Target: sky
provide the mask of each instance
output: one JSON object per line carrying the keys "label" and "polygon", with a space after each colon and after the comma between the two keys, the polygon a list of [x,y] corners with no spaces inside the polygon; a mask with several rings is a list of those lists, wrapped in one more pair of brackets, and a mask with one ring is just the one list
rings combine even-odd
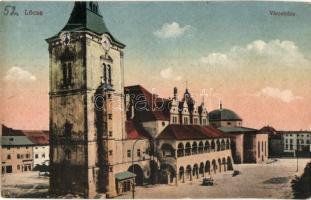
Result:
{"label": "sky", "polygon": [[[105,22],[112,35],[127,46],[124,50],[125,85],[139,84],[165,98],[172,97],[173,87],[177,86],[180,99],[186,86],[199,104],[203,101],[202,93],[205,95],[204,102],[209,111],[217,109],[221,100],[224,107],[235,111],[243,120],[244,126],[258,128],[268,125],[280,130],[311,130],[311,3],[292,2],[104,2],[98,2]],[[45,40],[59,32],[68,21],[74,2],[1,2],[0,33],[0,68],[0,122],[10,127],[24,129],[48,129],[48,102],[49,80],[48,46]],[[9,5],[16,7],[17,16],[4,16],[3,10]],[[272,16],[269,11],[288,12],[294,13],[296,16]],[[43,12],[43,16],[33,16],[25,15],[25,10],[39,10]]]}

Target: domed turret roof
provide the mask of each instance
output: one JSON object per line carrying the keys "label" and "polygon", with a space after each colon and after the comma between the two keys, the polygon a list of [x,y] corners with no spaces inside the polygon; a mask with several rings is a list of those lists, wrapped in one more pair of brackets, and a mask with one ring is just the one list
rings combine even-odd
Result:
{"label": "domed turret roof", "polygon": [[238,116],[234,111],[227,109],[216,109],[218,110],[214,110],[209,113],[209,120],[212,121],[242,121],[241,117]]}

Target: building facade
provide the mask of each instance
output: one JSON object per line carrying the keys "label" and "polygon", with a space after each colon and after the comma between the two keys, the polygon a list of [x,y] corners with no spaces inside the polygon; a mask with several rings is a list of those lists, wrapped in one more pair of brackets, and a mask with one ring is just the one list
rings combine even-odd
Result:
{"label": "building facade", "polygon": [[11,128],[1,125],[1,136],[2,150],[1,154],[2,160],[2,172],[7,173],[14,173],[25,172],[29,171],[34,170],[37,165],[49,165],[49,142],[48,131],[32,130],[19,130]]}
{"label": "building facade", "polygon": [[203,103],[198,106],[187,88],[180,99],[177,88],[173,88],[173,99],[162,98],[157,95],[150,92],[141,85],[134,85],[125,88],[125,93],[127,97],[127,118],[132,120],[146,130],[149,134],[153,143],[154,161],[153,165],[156,165],[159,170],[158,177],[160,183],[171,184],[179,184],[201,178],[211,174],[224,172],[228,170],[233,170],[233,162],[231,152],[231,140],[233,137],[209,125],[208,116],[208,112]]}
{"label": "building facade", "polygon": [[119,186],[124,186],[124,190],[128,190],[130,181],[119,180],[123,177],[126,180],[135,178],[127,171],[138,171],[137,181],[142,181],[141,174],[149,175],[147,163],[149,158],[147,153],[148,145],[148,139],[141,137],[140,131],[135,129],[136,137],[130,139],[128,134],[127,136],[124,109],[123,60],[123,50],[125,45],[114,38],[107,28],[100,13],[97,2],[75,2],[70,18],[64,28],[54,36],[46,40],[49,46],[50,80],[50,163],[51,170],[50,191],[54,196],[72,193],[91,198],[100,193],[104,193],[109,197],[116,196],[120,190]]}
{"label": "building facade", "polygon": [[311,132],[309,131],[278,131],[278,135],[279,134],[282,136],[283,146],[284,144],[283,148],[285,153],[290,153],[295,154],[296,150],[298,152],[305,152],[307,153],[311,151]]}
{"label": "building facade", "polygon": [[25,136],[2,136],[1,139],[2,150],[1,153],[1,158],[2,174],[9,173],[20,173],[30,171],[33,169],[33,148],[32,150],[33,143]]}
{"label": "building facade", "polygon": [[253,128],[243,127],[242,125],[243,121],[241,117],[233,111],[229,109],[222,108],[222,104],[220,102],[220,108],[209,113],[209,117],[210,123],[221,131],[232,136],[232,141],[231,146],[234,163],[257,163],[266,162],[269,156],[269,152],[268,133]]}

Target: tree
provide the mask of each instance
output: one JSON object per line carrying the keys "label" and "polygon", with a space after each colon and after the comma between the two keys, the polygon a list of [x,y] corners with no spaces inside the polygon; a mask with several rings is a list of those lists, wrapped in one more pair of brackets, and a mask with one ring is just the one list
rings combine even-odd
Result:
{"label": "tree", "polygon": [[295,176],[291,183],[292,183],[293,194],[295,199],[303,199],[310,198],[311,196],[311,162],[308,162],[304,170],[304,173],[299,177],[300,176]]}

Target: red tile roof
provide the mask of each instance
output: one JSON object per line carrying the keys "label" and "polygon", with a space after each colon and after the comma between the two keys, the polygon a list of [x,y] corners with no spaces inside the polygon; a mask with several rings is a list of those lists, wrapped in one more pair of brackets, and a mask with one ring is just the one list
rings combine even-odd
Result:
{"label": "red tile roof", "polygon": [[26,130],[22,132],[29,138],[27,139],[30,139],[34,144],[39,145],[48,145],[49,143],[49,133],[48,131],[32,130]]}
{"label": "red tile roof", "polygon": [[138,125],[133,122],[134,121],[128,120],[125,123],[125,130],[127,134],[127,139],[142,139],[146,138],[146,139],[150,137],[149,134]]}
{"label": "red tile roof", "polygon": [[173,124],[169,125],[161,132],[157,138],[158,139],[162,139],[183,140],[202,139],[221,138],[232,137],[231,135],[227,134],[226,134],[211,126],[188,125],[184,125]]}
{"label": "red tile roof", "polygon": [[[164,98],[160,98],[155,94],[153,94],[140,85],[136,85],[132,86],[129,86],[125,87],[125,93],[130,95],[133,99],[136,106],[135,109],[135,118],[134,116],[135,121],[145,122],[146,121],[152,121],[159,120],[168,121],[169,119],[169,104],[170,100]],[[137,107],[139,106],[143,107],[141,106],[145,105],[147,106],[142,109],[138,109]]]}
{"label": "red tile roof", "polygon": [[11,128],[5,127],[7,126],[2,125],[2,136],[25,136],[35,144],[40,145],[48,145],[49,143],[49,131],[45,130],[19,130]]}

